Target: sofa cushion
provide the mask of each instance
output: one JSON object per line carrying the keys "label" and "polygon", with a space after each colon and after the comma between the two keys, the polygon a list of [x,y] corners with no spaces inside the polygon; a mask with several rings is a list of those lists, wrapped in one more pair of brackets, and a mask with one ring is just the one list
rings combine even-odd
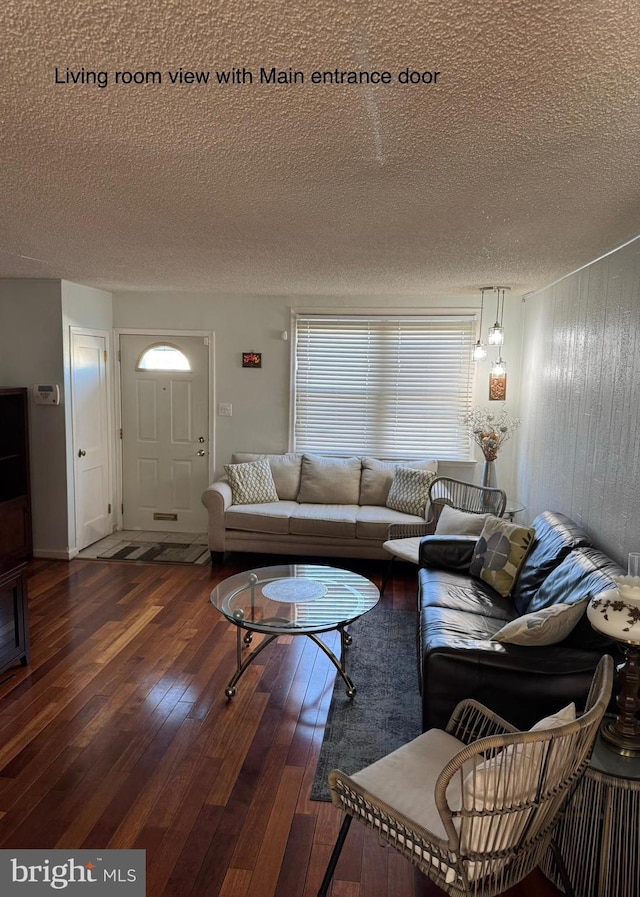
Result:
{"label": "sofa cushion", "polygon": [[[530,604],[530,610],[533,611],[559,603],[573,604],[586,598],[595,596],[601,592],[616,587],[613,578],[624,574],[624,570],[604,553],[596,549],[587,547],[573,550],[558,567],[549,574]],[[606,650],[611,648],[612,642],[604,634],[594,631],[585,614],[562,644],[564,645],[589,650]]]}
{"label": "sofa cushion", "polygon": [[513,592],[515,607],[519,614],[527,613],[532,609],[529,605],[542,583],[573,549],[591,544],[585,531],[566,516],[557,512],[545,511],[536,517],[532,524],[536,534],[533,545],[524,562]]}
{"label": "sofa cushion", "polygon": [[440,569],[420,569],[419,574],[419,595],[420,609],[442,608],[493,619],[491,634],[498,631],[506,622],[513,620],[515,615],[513,604],[509,599],[501,597],[490,587],[481,581],[473,579],[467,575]]}
{"label": "sofa cushion", "polygon": [[299,492],[302,460],[302,455],[298,453],[268,454],[244,453],[235,453],[232,457],[233,463],[243,463],[257,460],[266,459],[269,463],[279,500],[290,500],[295,501]]}
{"label": "sofa cushion", "polygon": [[297,506],[297,502],[283,501],[270,502],[272,503],[235,505],[230,506],[225,512],[224,519],[226,528],[253,532],[286,534],[289,532],[289,518]]}
{"label": "sofa cushion", "polygon": [[297,499],[300,503],[357,505],[360,491],[361,459],[356,457],[343,459],[307,454],[302,456],[302,466],[300,487]]}
{"label": "sofa cushion", "polygon": [[232,501],[234,505],[268,503],[279,500],[269,463],[266,459],[238,464],[228,464],[223,466],[228,477],[232,492]]}
{"label": "sofa cushion", "polygon": [[398,466],[395,471],[386,504],[389,508],[406,513],[424,517],[425,508],[429,497],[429,489],[437,474],[432,471],[424,471],[402,466]]}
{"label": "sofa cushion", "polygon": [[383,461],[366,457],[362,461],[362,469],[360,487],[359,505],[366,505],[382,506],[386,504],[396,467],[399,465],[413,469],[426,470],[437,474],[438,462],[431,459],[399,461]]}
{"label": "sofa cushion", "polygon": [[512,644],[525,645],[551,645],[560,643],[571,633],[585,612],[589,598],[584,599],[573,604],[556,604],[522,616],[508,623],[499,630],[493,637],[495,641]]}
{"label": "sofa cushion", "polygon": [[532,528],[518,526],[496,517],[488,517],[477,543],[470,569],[471,574],[478,577],[491,586],[503,597],[509,595],[514,585],[521,567],[533,543],[535,532]]}
{"label": "sofa cushion", "polygon": [[425,524],[424,518],[419,516],[406,514],[386,507],[362,506],[358,509],[356,525],[356,536],[361,538],[386,540],[390,524]]}
{"label": "sofa cushion", "polygon": [[358,506],[354,504],[321,504],[305,503],[296,505],[292,512],[289,524],[289,532],[293,534],[307,535],[330,536],[344,538],[354,538],[356,530],[356,521]]}
{"label": "sofa cushion", "polygon": [[487,514],[472,513],[459,510],[448,505],[444,505],[440,512],[435,530],[435,534],[440,535],[480,535],[487,519],[491,515]]}

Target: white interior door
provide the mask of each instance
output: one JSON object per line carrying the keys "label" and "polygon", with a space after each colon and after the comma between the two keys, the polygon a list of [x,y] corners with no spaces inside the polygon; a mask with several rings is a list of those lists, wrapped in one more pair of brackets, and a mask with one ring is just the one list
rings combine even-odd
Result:
{"label": "white interior door", "polygon": [[[163,336],[122,334],[120,338],[122,439],[123,528],[134,530],[201,533],[207,529],[206,511],[199,500],[209,481],[209,347],[207,338],[195,336]],[[188,364],[189,370],[140,370],[148,349],[161,346],[172,347],[182,353]],[[171,351],[167,350],[168,364],[172,364]]]}
{"label": "white interior door", "polygon": [[83,332],[72,330],[70,337],[75,502],[76,516],[76,547],[80,550],[112,532],[109,463],[108,422],[107,340],[106,334]]}

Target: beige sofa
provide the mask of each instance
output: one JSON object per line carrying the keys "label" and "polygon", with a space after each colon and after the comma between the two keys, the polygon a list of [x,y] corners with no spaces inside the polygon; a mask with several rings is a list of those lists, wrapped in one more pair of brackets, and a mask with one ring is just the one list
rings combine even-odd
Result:
{"label": "beige sofa", "polygon": [[365,457],[337,458],[300,453],[271,454],[235,453],[231,461],[235,465],[267,458],[279,500],[250,504],[233,504],[231,486],[226,475],[209,486],[202,495],[202,501],[208,511],[209,547],[214,561],[226,552],[241,551],[334,557],[389,558],[382,546],[391,523],[421,523],[425,517],[390,509],[386,503],[397,465],[437,473],[437,462],[432,460],[386,461]]}

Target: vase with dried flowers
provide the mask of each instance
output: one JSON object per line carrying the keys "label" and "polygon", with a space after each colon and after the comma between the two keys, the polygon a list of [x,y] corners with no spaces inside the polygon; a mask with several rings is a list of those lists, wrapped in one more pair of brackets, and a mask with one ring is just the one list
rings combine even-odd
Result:
{"label": "vase with dried flowers", "polygon": [[508,440],[521,423],[520,418],[510,418],[505,407],[497,414],[487,409],[476,408],[464,415],[463,423],[469,435],[482,451],[485,459],[481,483],[485,486],[496,486],[496,481],[494,463],[504,442]]}

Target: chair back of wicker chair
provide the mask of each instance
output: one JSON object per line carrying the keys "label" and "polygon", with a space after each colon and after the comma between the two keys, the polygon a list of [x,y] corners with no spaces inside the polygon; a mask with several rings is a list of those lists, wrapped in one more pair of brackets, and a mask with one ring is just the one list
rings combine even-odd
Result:
{"label": "chair back of wicker chair", "polygon": [[431,526],[431,532],[434,532],[443,507],[447,505],[457,510],[475,514],[491,514],[500,518],[504,515],[507,499],[506,493],[501,489],[494,487],[480,486],[444,476],[435,477],[429,488],[429,522]]}

